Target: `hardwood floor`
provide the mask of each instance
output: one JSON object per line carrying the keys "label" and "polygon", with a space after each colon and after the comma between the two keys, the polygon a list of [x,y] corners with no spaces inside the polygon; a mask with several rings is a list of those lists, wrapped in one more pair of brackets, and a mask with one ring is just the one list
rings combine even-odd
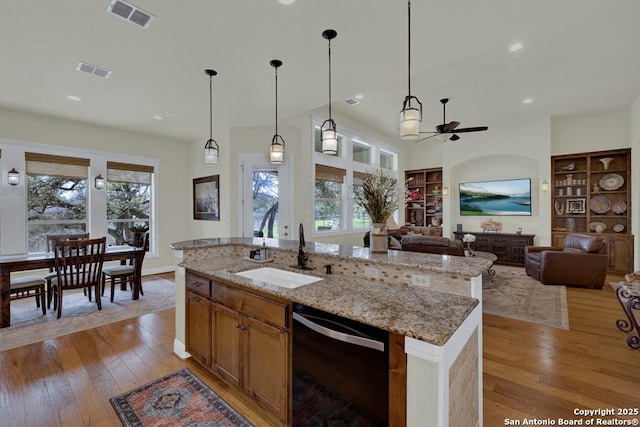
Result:
{"label": "hardwood floor", "polygon": [[[575,408],[593,409],[640,407],[640,350],[632,350],[626,344],[626,335],[616,329],[615,322],[623,314],[609,286],[601,290],[567,288],[570,331],[489,315],[484,315],[484,425],[488,427],[505,425],[505,418],[520,420],[527,418],[577,419],[572,413]],[[175,327],[173,308],[155,313],[64,336],[0,353],[0,423],[4,426],[111,426],[120,424],[109,402],[109,398],[187,366],[231,405],[243,414],[256,426],[278,425],[271,420],[262,418],[262,412],[240,395],[204,373],[197,364],[181,360],[172,353]]]}

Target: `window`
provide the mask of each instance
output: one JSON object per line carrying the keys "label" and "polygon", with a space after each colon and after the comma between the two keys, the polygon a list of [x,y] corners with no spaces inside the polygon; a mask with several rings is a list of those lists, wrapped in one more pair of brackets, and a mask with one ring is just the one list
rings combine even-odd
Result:
{"label": "window", "polygon": [[76,234],[85,233],[87,228],[87,183],[89,160],[80,158],[48,155],[33,153],[25,153],[27,188],[27,247],[29,253],[47,252],[47,234]]}
{"label": "window", "polygon": [[387,152],[382,150],[380,150],[379,163],[381,168],[392,170],[395,170],[394,163],[395,155],[392,153]]}
{"label": "window", "polygon": [[321,154],[321,146],[320,119],[314,118],[312,121],[315,151],[313,155],[315,174],[314,212],[315,216],[314,232],[319,234],[326,233],[351,233],[369,228],[370,220],[365,210],[355,204],[351,195],[354,187],[369,173],[378,168],[389,169],[395,176],[397,169],[397,150],[393,147],[340,126],[338,154],[336,156]]}
{"label": "window", "polygon": [[151,229],[151,206],[152,186],[154,167],[150,166],[111,162],[107,162],[107,193],[106,197],[107,215],[107,245],[133,244],[135,232],[143,232]]}
{"label": "window", "polygon": [[370,146],[358,140],[353,139],[352,146],[352,155],[353,161],[369,165],[371,164],[371,152],[372,150]]}
{"label": "window", "polygon": [[342,204],[342,195],[345,178],[345,170],[324,165],[316,164],[315,170],[316,174],[315,187],[315,215],[314,230],[341,230]]}

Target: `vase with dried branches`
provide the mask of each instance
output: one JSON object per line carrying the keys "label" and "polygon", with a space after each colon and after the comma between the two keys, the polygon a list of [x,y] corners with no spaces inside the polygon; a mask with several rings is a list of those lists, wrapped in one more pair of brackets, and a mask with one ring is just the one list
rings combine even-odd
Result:
{"label": "vase with dried branches", "polygon": [[386,225],[387,219],[398,209],[400,200],[400,189],[398,185],[398,180],[392,176],[388,170],[383,169],[379,169],[364,177],[360,185],[354,185],[353,190],[355,204],[363,208],[367,213],[371,221],[370,236],[370,248],[372,252],[386,253],[388,248],[388,235]]}

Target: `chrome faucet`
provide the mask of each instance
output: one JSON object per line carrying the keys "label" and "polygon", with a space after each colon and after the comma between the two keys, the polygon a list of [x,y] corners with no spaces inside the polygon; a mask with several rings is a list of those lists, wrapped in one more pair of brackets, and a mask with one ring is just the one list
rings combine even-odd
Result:
{"label": "chrome faucet", "polygon": [[304,252],[303,248],[305,247],[305,242],[303,225],[304,224],[300,223],[299,228],[299,249],[297,257],[297,268],[302,269],[308,269],[307,264],[309,258],[308,254]]}

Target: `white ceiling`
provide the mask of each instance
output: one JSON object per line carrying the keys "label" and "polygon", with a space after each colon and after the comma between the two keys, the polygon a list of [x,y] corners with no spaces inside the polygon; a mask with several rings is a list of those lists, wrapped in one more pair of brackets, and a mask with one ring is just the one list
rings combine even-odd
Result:
{"label": "white ceiling", "polygon": [[[220,73],[214,79],[214,129],[224,122],[232,126],[272,126],[274,118],[274,76],[269,61],[277,57],[285,63],[279,70],[279,113],[281,120],[326,105],[328,100],[327,41],[320,36],[323,30],[333,27],[339,34],[332,44],[334,109],[389,135],[398,135],[398,111],[407,92],[407,3],[403,0],[298,0],[288,7],[275,0],[133,0],[133,4],[157,17],[147,31],[105,12],[110,0],[0,0],[0,106],[31,111],[190,141],[209,139],[209,83],[203,69],[212,68]],[[424,131],[443,121],[439,99],[448,96],[447,120],[461,121],[461,127],[487,125],[528,115],[555,115],[628,106],[640,92],[640,0],[412,0],[412,92],[424,105]],[[114,71],[106,80],[74,70],[80,60]],[[350,107],[342,101],[359,93],[365,96],[360,104]],[[515,54],[506,50],[513,42],[524,42],[524,48]],[[68,101],[67,95],[80,96],[81,102]],[[534,99],[528,106],[520,103],[525,97]],[[153,120],[152,115],[163,115],[163,120]]]}

